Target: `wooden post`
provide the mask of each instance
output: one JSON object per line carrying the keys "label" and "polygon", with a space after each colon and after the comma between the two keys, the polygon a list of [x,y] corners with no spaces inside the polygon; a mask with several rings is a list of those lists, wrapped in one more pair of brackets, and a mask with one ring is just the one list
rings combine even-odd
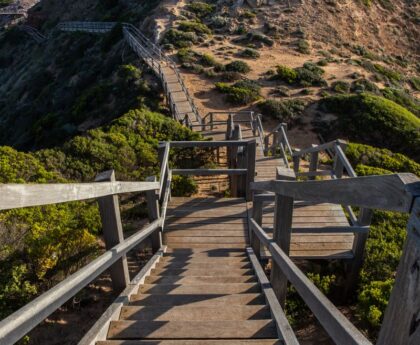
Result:
{"label": "wooden post", "polygon": [[[159,166],[162,167],[165,154],[166,146],[165,144],[158,146],[158,154]],[[169,170],[169,161],[168,164],[167,168],[163,173],[165,174],[159,178],[163,181],[163,186],[162,190],[164,190],[166,189],[167,181],[167,174]],[[162,200],[161,201],[163,200],[163,192],[161,196],[160,196]]]}
{"label": "wooden post", "polygon": [[[107,250],[124,241],[124,237],[123,232],[120,213],[118,197],[117,195],[103,197],[98,199],[99,208],[101,217],[105,245]],[[126,256],[125,255],[109,268],[114,290],[119,292],[126,288],[130,281]],[[116,182],[114,169],[100,173],[96,177],[94,182]]]}
{"label": "wooden post", "polygon": [[[344,166],[338,154],[336,153],[334,157],[334,173],[337,178],[342,178],[344,170]],[[337,140],[335,144],[336,146],[340,146],[342,149],[344,153],[346,148],[347,143],[346,142],[341,140]]]}
{"label": "wooden post", "polygon": [[395,282],[381,328],[377,345],[414,345],[420,343],[420,238],[420,197],[415,199],[407,229],[407,236],[397,272]]}
{"label": "wooden post", "polygon": [[211,111],[210,116],[210,129],[213,130],[214,128],[214,115]]}
{"label": "wooden post", "polygon": [[[230,166],[232,168],[239,168],[239,159],[238,146],[231,147],[229,160],[231,161]],[[230,179],[231,179],[231,193],[233,197],[238,197],[239,195],[240,184],[239,183],[239,177],[236,175],[232,175]],[[242,138],[241,128],[240,125],[235,125],[232,137],[232,140],[241,140]]]}
{"label": "wooden post", "polygon": [[245,181],[246,200],[251,202],[252,198],[252,192],[250,186],[252,182],[254,182],[255,178],[256,164],[256,140],[251,140],[253,141],[249,141],[246,147],[246,153],[247,173]]}
{"label": "wooden post", "polygon": [[231,114],[229,114],[227,122],[227,129],[226,136],[226,140],[231,140],[233,134],[234,126],[233,118]]}
{"label": "wooden post", "polygon": [[264,155],[268,155],[269,149],[269,136],[265,136],[264,139]]}
{"label": "wooden post", "polygon": [[279,144],[280,138],[280,133],[277,131],[273,133],[273,144],[271,149],[271,153],[273,157],[275,157],[277,152],[277,145]]}
{"label": "wooden post", "polygon": [[300,165],[300,156],[298,155],[294,155],[293,158],[293,167],[295,174],[298,174],[299,173]]}
{"label": "wooden post", "polygon": [[[153,190],[146,192],[147,205],[149,221],[152,222],[159,218],[159,195],[156,190]],[[161,248],[162,244],[161,228],[150,235],[152,250],[153,254],[157,252]],[[145,181],[152,182],[156,182],[156,175],[151,177],[147,177]]]}
{"label": "wooden post", "polygon": [[[364,254],[366,243],[368,237],[368,233],[355,233],[354,238],[352,251],[354,256],[353,260],[350,264],[349,271],[347,275],[347,278],[345,295],[349,295],[356,287],[359,275],[360,270],[363,263]],[[370,226],[373,215],[373,211],[370,209],[362,208],[359,213],[358,220],[358,226]]]}
{"label": "wooden post", "polygon": [[[255,220],[257,224],[262,225],[263,209],[263,202],[261,199],[257,199],[253,201],[252,216],[254,220]],[[259,259],[261,255],[261,246],[260,241],[257,235],[255,234],[254,233],[252,229],[250,229],[250,237],[251,245],[255,254]]]}
{"label": "wooden post", "polygon": [[[311,155],[309,168],[309,172],[316,172],[318,169],[319,156],[319,152],[317,150],[316,152],[312,152]],[[311,180],[315,180],[316,178],[316,176],[310,176],[309,179]],[[312,147],[316,147],[318,145],[313,144]]]}
{"label": "wooden post", "polygon": [[[275,201],[274,226],[273,227],[273,239],[287,255],[289,255],[291,238],[294,200],[293,198],[276,194]],[[287,279],[286,277],[276,263],[272,259],[271,283],[274,291],[282,307],[285,306],[287,291]]]}

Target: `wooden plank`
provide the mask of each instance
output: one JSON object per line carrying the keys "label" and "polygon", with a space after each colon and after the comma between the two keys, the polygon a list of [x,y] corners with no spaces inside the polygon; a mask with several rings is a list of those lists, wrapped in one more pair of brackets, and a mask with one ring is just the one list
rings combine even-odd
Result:
{"label": "wooden plank", "polygon": [[167,244],[171,246],[173,245],[186,244],[186,245],[191,244],[218,244],[216,243],[225,244],[230,244],[228,243],[237,244],[244,244],[248,242],[246,240],[244,236],[227,237],[182,237],[172,236],[167,238]]}
{"label": "wooden plank", "polygon": [[419,281],[420,273],[420,197],[415,200],[407,228],[407,237],[404,245],[403,252],[397,271],[395,282],[381,328],[377,345],[414,345],[419,344],[420,338],[419,316],[420,300],[420,285]]}
{"label": "wooden plank", "polygon": [[[293,198],[276,194],[275,203],[275,211],[273,233],[273,239],[282,249],[288,256],[289,255],[291,238],[292,226],[293,210],[294,200]],[[281,270],[277,265],[276,262],[273,262],[270,280],[274,291],[282,307],[286,306],[285,305],[287,290],[287,279]]]}
{"label": "wooden plank", "polygon": [[185,295],[205,293],[207,295],[216,294],[214,295],[227,294],[256,293],[261,291],[259,284],[255,283],[237,283],[233,284],[225,283],[219,284],[188,285],[184,284],[144,284],[139,287],[138,294],[146,293],[147,294],[179,295]]}
{"label": "wooden plank", "polygon": [[299,343],[296,337],[292,328],[289,323],[285,314],[276,296],[264,271],[259,262],[257,257],[251,248],[248,248],[247,251],[251,262],[253,266],[265,297],[268,305],[269,305],[272,317],[275,322],[279,339],[283,341],[285,345],[298,345]]}
{"label": "wooden plank", "polygon": [[[105,242],[106,250],[109,250],[115,246],[123,242],[124,238],[120,213],[118,196],[116,194],[111,196],[103,197],[98,199],[99,209],[101,217],[102,227]],[[114,290],[117,292],[124,290],[128,285],[130,281],[126,255],[123,255],[117,262],[110,267],[110,273]],[[98,175],[95,180],[97,182],[102,182],[106,181],[113,182],[115,181],[115,175],[114,170],[109,170]]]}
{"label": "wooden plank", "polygon": [[394,174],[392,175],[370,176],[332,180],[299,182],[281,181],[259,182],[254,182],[251,187],[257,191],[269,191],[301,200],[305,200],[315,202],[328,202],[370,208],[374,208],[405,212],[409,211],[412,203],[413,196],[406,191],[406,185],[419,179],[413,174]]}
{"label": "wooden plank", "polygon": [[120,319],[124,320],[163,321],[179,320],[188,321],[201,321],[205,320],[209,321],[228,320],[241,320],[264,319],[270,319],[271,317],[269,306],[257,305],[253,306],[245,305],[227,305],[223,308],[207,306],[177,306],[170,308],[158,306],[136,306],[138,307],[129,306],[123,307],[121,311],[121,315]]}
{"label": "wooden plank", "polygon": [[92,199],[112,195],[136,192],[142,192],[150,190],[159,189],[159,183],[155,182],[117,182],[83,183],[55,184],[6,184],[0,185],[0,193],[2,197],[0,200],[0,210],[5,210],[26,207],[37,206]]}
{"label": "wooden plank", "polygon": [[230,175],[228,176],[237,175],[246,175],[247,173],[247,169],[173,169],[171,170],[173,175],[188,176],[204,176],[225,175]]}
{"label": "wooden plank", "polygon": [[249,276],[186,276],[182,277],[174,276],[150,276],[145,279],[145,283],[152,284],[177,284],[200,285],[205,284],[228,283],[247,283],[258,282],[254,276],[247,275]]}
{"label": "wooden plank", "polygon": [[[226,340],[203,339],[198,341],[196,340],[184,340],[158,340],[158,342],[147,340],[116,340],[100,341],[95,345],[226,345]],[[284,345],[281,341],[274,339],[240,339],[242,340],[229,339],[229,345]]]}
{"label": "wooden plank", "polygon": [[198,224],[221,224],[222,227],[226,224],[246,224],[247,220],[246,217],[237,218],[227,217],[215,217],[211,218],[199,217],[190,218],[174,217],[167,217],[166,224],[186,224],[185,226],[189,228],[194,227]]}
{"label": "wooden plank", "polygon": [[223,141],[171,141],[170,143],[171,147],[180,147],[184,148],[191,147],[232,147],[246,146],[247,145],[247,141],[235,140],[227,140]]}
{"label": "wooden plank", "polygon": [[231,237],[241,237],[248,236],[248,232],[244,229],[230,230],[223,230],[219,229],[205,230],[182,230],[166,229],[165,234],[165,238],[178,237],[226,237],[224,236]]}
{"label": "wooden plank", "polygon": [[192,339],[229,339],[233,338],[240,339],[247,339],[251,338],[258,339],[271,338],[276,336],[276,329],[274,323],[270,320],[252,320],[230,321],[225,320],[223,321],[172,321],[168,322],[164,321],[112,321],[110,327],[108,337],[110,339],[137,339],[141,338],[148,339],[183,339],[187,338]]}
{"label": "wooden plank", "polygon": [[186,209],[174,209],[167,211],[167,218],[174,217],[184,217],[188,219],[197,218],[213,218],[217,219],[222,218],[220,219],[231,218],[247,218],[247,213],[246,209],[236,208],[230,208],[226,207],[221,209],[205,209],[207,210],[198,209],[193,211]]}
{"label": "wooden plank", "polygon": [[[188,225],[185,225],[178,223],[172,224],[165,227],[165,233],[170,233],[176,231],[205,231],[207,230],[213,233],[213,232],[222,231],[219,223],[211,224],[188,223]],[[225,231],[231,231],[242,232],[247,230],[248,228],[247,224],[233,223],[229,224],[229,230]]]}

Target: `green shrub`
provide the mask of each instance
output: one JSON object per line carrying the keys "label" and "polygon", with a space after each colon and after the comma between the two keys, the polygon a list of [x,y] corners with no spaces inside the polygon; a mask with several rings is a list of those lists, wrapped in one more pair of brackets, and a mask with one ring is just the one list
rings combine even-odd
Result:
{"label": "green shrub", "polygon": [[196,61],[196,58],[197,54],[192,50],[188,48],[182,48],[178,50],[177,55],[178,58],[181,63],[191,63]]}
{"label": "green shrub", "polygon": [[196,21],[181,21],[178,25],[178,30],[179,30],[183,32],[191,32],[195,33],[199,35],[206,35],[211,34],[211,30],[204,24],[200,22]]}
{"label": "green shrub", "polygon": [[278,79],[283,81],[289,84],[293,84],[297,81],[298,77],[298,73],[293,69],[283,65],[278,65],[276,69],[277,73],[271,78],[274,79]]}
{"label": "green shrub", "polygon": [[238,60],[228,63],[225,67],[226,71],[231,72],[245,73],[245,74],[250,72],[251,70],[251,69],[247,63],[243,61]]}
{"label": "green shrub", "polygon": [[258,106],[263,115],[267,117],[271,117],[279,120],[282,122],[287,122],[289,123],[295,120],[300,116],[301,116],[306,104],[304,101],[298,99],[292,100],[279,101],[270,99],[258,104]]}
{"label": "green shrub", "polygon": [[246,105],[255,101],[260,98],[260,92],[261,88],[256,82],[249,80],[243,80],[231,85],[221,82],[216,84],[216,89],[221,92],[226,94],[227,101],[233,104],[238,105]]}
{"label": "green shrub", "polygon": [[390,88],[386,88],[382,90],[382,95],[386,98],[406,108],[418,116],[420,116],[420,102],[402,89]]}
{"label": "green shrub", "polygon": [[215,10],[215,6],[212,4],[208,4],[204,2],[196,1],[194,1],[186,6],[186,9],[191,12],[198,16],[200,18],[202,18],[206,17],[211,14]]}
{"label": "green shrub", "polygon": [[242,58],[247,58],[256,59],[260,57],[260,53],[256,50],[251,48],[247,48],[239,52],[239,56],[244,57]]}
{"label": "green shrub", "polygon": [[312,86],[325,86],[327,85],[326,81],[321,77],[325,73],[324,70],[313,63],[307,62],[302,67],[294,68],[297,73],[297,79],[300,85],[305,87]]}
{"label": "green shrub", "polygon": [[345,96],[338,96],[323,98],[320,102],[321,107],[338,115],[335,125],[337,130],[352,140],[374,145],[381,145],[393,151],[404,153],[415,160],[420,159],[420,119],[406,109],[395,103],[384,98],[365,93],[357,95]]}
{"label": "green shrub", "polygon": [[310,47],[309,42],[303,39],[300,39],[297,43],[297,48],[300,53],[305,54],[310,54]]}
{"label": "green shrub", "polygon": [[337,82],[333,82],[331,86],[331,89],[337,93],[341,93],[344,94],[349,93],[350,89],[350,84],[344,81],[335,81]]}
{"label": "green shrub", "polygon": [[236,81],[242,79],[242,74],[241,74],[237,72],[224,72],[220,74],[220,79],[226,82],[231,82]]}
{"label": "green shrub", "polygon": [[200,56],[200,63],[204,66],[208,67],[212,67],[220,65],[212,55],[208,54],[205,53]]}
{"label": "green shrub", "polygon": [[387,149],[383,149],[367,145],[351,143],[347,146],[346,154],[353,166],[357,167],[361,165],[365,171],[362,175],[373,175],[366,170],[366,166],[372,167],[376,169],[382,169],[387,172],[409,172],[420,176],[420,164],[402,154],[395,153]]}
{"label": "green shrub", "polygon": [[409,79],[409,81],[411,85],[416,91],[420,91],[420,78],[414,76]]}
{"label": "green shrub", "polygon": [[189,47],[198,42],[198,38],[196,34],[193,32],[185,32],[175,29],[169,29],[165,35],[164,39],[163,40],[163,44],[171,44],[178,48],[185,48]]}
{"label": "green shrub", "polygon": [[198,192],[198,187],[196,182],[192,177],[184,176],[173,176],[172,180],[172,184],[171,191],[173,196],[188,197]]}
{"label": "green shrub", "polygon": [[239,26],[238,29],[237,34],[241,34],[245,33],[245,37],[241,37],[234,40],[234,42],[242,44],[252,44],[257,45],[261,47],[261,46],[265,45],[270,47],[274,45],[274,41],[270,38],[263,34],[258,32],[250,32],[244,33],[247,31],[244,27]]}
{"label": "green shrub", "polygon": [[351,89],[352,92],[359,93],[370,92],[375,94],[378,95],[380,94],[380,91],[378,87],[373,83],[366,79],[361,78],[363,79],[354,80],[356,81],[352,82]]}
{"label": "green shrub", "polygon": [[399,82],[403,80],[403,76],[399,73],[400,72],[394,71],[386,67],[379,64],[374,64],[374,69],[380,74],[386,77],[388,80],[396,82]]}

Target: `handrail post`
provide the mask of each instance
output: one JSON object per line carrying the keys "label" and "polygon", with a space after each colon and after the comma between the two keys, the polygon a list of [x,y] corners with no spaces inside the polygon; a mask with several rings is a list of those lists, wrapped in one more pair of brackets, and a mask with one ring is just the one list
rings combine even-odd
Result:
{"label": "handrail post", "polygon": [[212,111],[210,114],[210,129],[213,130],[214,128],[214,115]]}
{"label": "handrail post", "polygon": [[[239,153],[238,146],[235,146],[230,149],[230,156],[229,158],[230,164],[229,164],[231,168],[239,168],[238,163],[239,165]],[[236,175],[232,175],[230,181],[231,179],[231,188],[232,196],[234,197],[238,197],[239,195],[240,184],[239,183],[239,177]],[[241,134],[241,129],[240,125],[235,125],[234,128],[232,136],[232,140],[241,140],[242,132]]]}
{"label": "handrail post", "polygon": [[420,197],[416,197],[407,228],[407,237],[405,242],[401,259],[398,267],[394,285],[381,327],[377,344],[380,345],[394,345],[417,344],[420,337],[419,311],[420,301],[420,201]]}
{"label": "handrail post", "polygon": [[334,171],[334,175],[338,178],[342,178],[344,170],[344,165],[340,158],[340,157],[337,152],[336,147],[339,146],[342,148],[343,152],[345,152],[346,145],[345,144],[343,141],[338,140],[335,142],[334,149],[335,153],[334,160],[334,165],[333,169]]}
{"label": "handrail post", "polygon": [[[159,210],[159,195],[156,190],[153,190],[146,192],[147,205],[149,221],[152,222],[156,220],[160,217]],[[150,235],[152,250],[153,254],[157,252],[162,246],[162,242],[161,229]],[[156,182],[156,176],[146,177],[146,181],[152,182]]]}
{"label": "handrail post", "polygon": [[[287,255],[289,255],[290,249],[292,226],[293,213],[294,199],[290,197],[280,195],[276,193],[275,200],[274,225],[273,228],[273,239]],[[271,283],[274,291],[282,307],[285,306],[287,291],[287,278],[278,265],[272,259]],[[277,179],[280,179],[279,173],[277,173]]]}
{"label": "handrail post", "polygon": [[298,174],[299,173],[300,165],[300,161],[301,157],[298,155],[298,151],[297,150],[296,154],[293,155],[293,167],[295,174]]}
{"label": "handrail post", "polygon": [[247,173],[245,181],[246,200],[251,202],[252,198],[252,192],[250,187],[252,182],[254,182],[255,178],[256,164],[256,140],[251,140],[253,141],[249,141],[246,147],[246,151]]}
{"label": "handrail post", "polygon": [[[106,249],[108,250],[112,248],[116,245],[122,243],[124,239],[119,206],[118,195],[111,195],[104,197],[98,199],[99,209],[101,217],[103,233]],[[114,290],[118,292],[121,291],[127,287],[130,281],[127,260],[125,255],[112,265],[109,269]],[[94,182],[112,182],[116,181],[114,169],[100,173],[96,177]]]}
{"label": "handrail post", "polygon": [[267,156],[269,151],[269,136],[265,136],[264,139],[264,155]]}
{"label": "handrail post", "polygon": [[[319,151],[314,151],[316,152],[312,152],[310,158],[309,172],[315,172],[318,170],[319,158]],[[315,180],[316,178],[316,176],[310,176],[309,179],[311,180]],[[316,147],[318,145],[312,144],[312,147]]]}
{"label": "handrail post", "polygon": [[[256,198],[258,199],[254,199],[253,203],[252,212],[252,217],[258,225],[262,226],[263,210],[263,200]],[[261,246],[260,241],[258,237],[254,232],[252,228],[250,228],[250,232],[249,234],[251,245],[255,254],[259,259],[261,255]]]}
{"label": "handrail post", "polygon": [[277,131],[276,130],[273,134],[273,144],[271,149],[271,153],[273,157],[275,157],[277,152],[277,145],[279,144],[280,138],[280,133]]}

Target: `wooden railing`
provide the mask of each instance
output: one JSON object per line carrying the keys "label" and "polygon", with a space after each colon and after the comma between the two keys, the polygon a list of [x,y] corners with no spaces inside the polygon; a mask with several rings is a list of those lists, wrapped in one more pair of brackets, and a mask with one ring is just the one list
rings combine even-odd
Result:
{"label": "wooden railing", "polygon": [[98,199],[102,221],[104,237],[107,251],[99,257],[5,319],[0,322],[0,345],[12,344],[16,342],[78,292],[109,268],[114,288],[119,292],[129,284],[128,266],[125,255],[148,237],[152,238],[154,250],[159,249],[161,245],[159,232],[163,224],[163,219],[156,210],[158,206],[157,203],[148,202],[149,214],[155,214],[151,223],[130,237],[124,239],[122,229],[118,198],[119,194],[147,192],[148,201],[157,199],[152,196],[157,195],[161,187],[161,182],[123,182],[115,181],[114,171],[108,171],[98,175],[95,183],[51,184],[10,184],[0,185],[0,192],[2,196],[0,203],[0,210],[37,206],[92,199]]}
{"label": "wooden railing", "polygon": [[[252,194],[250,188],[250,184],[254,181],[255,177],[256,147],[256,140],[245,141],[238,138],[237,140],[215,141],[176,141],[161,143],[160,148],[161,151],[173,148],[208,148],[213,149],[226,148],[228,153],[228,168],[220,169],[221,168],[213,169],[202,168],[194,169],[171,169],[167,164],[167,168],[172,175],[197,176],[228,175],[231,180],[231,195],[236,197],[241,196],[245,197],[249,202],[252,198]],[[165,160],[161,160],[161,167],[165,165]]]}
{"label": "wooden railing", "polygon": [[[130,46],[152,69],[159,77],[162,82],[166,96],[166,100],[174,118],[179,121],[183,121],[186,114],[181,112],[178,108],[173,96],[168,87],[168,82],[163,69],[168,67],[173,71],[182,90],[185,95],[194,115],[196,121],[201,124],[202,120],[197,108],[184,82],[174,61],[169,58],[165,54],[157,45],[152,42],[137,28],[133,24],[121,23],[123,30],[124,37]],[[62,22],[57,25],[57,28],[64,31],[79,31],[95,33],[105,33],[110,31],[119,23],[113,22]]]}
{"label": "wooden railing", "polygon": [[284,162],[286,167],[288,168],[290,167],[289,162],[289,157],[292,157],[293,151],[290,145],[287,135],[287,123],[281,123],[268,134],[264,136],[264,154],[268,155],[270,152],[272,156],[276,156],[280,152],[281,157]]}
{"label": "wooden railing", "polygon": [[[378,344],[385,345],[396,345],[415,344],[419,337],[418,317],[420,301],[419,267],[420,257],[420,180],[412,174],[396,174],[392,175],[360,177],[336,180],[299,182],[295,181],[254,182],[251,187],[254,191],[275,193],[275,216],[272,240],[262,228],[261,210],[254,203],[253,214],[250,220],[251,241],[254,252],[259,256],[261,244],[268,248],[272,256],[271,284],[281,304],[285,304],[288,281],[292,284],[318,320],[336,344],[371,344],[316,287],[292,261],[289,257],[294,200],[300,200],[317,203],[325,202],[357,206],[362,208],[386,210],[411,213],[404,250],[397,273],[395,285],[390,299],[380,333]],[[290,343],[285,338],[285,344]]]}

